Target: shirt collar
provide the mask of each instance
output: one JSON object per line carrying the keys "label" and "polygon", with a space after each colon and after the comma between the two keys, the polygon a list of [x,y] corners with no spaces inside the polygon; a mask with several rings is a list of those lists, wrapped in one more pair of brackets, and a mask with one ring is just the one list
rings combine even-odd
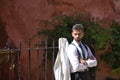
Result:
{"label": "shirt collar", "polygon": [[83,43],[81,42],[79,42],[79,43],[74,40],[71,42],[73,43],[77,46],[78,46]]}

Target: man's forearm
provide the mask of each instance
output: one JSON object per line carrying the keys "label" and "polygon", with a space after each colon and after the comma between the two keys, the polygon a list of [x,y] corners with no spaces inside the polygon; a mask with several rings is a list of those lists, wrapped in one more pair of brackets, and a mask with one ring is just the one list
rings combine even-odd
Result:
{"label": "man's forearm", "polygon": [[87,66],[88,67],[93,67],[97,66],[97,60],[96,59],[94,60],[90,59],[86,60],[80,59],[80,63],[81,63]]}

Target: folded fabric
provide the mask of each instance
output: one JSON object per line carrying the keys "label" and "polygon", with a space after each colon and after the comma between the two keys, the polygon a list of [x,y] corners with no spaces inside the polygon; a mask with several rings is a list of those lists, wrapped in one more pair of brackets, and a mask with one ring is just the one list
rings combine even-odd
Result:
{"label": "folded fabric", "polygon": [[59,38],[59,49],[56,60],[55,61],[54,68],[54,72],[55,80],[71,80],[70,74],[70,70],[69,59],[68,59],[66,51],[69,44],[66,38]]}

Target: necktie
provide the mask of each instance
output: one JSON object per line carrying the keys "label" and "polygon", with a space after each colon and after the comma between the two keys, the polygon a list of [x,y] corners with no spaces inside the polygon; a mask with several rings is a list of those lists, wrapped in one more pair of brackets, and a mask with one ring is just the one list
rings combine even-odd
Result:
{"label": "necktie", "polygon": [[83,48],[81,44],[79,45],[82,51],[83,60],[85,60],[85,53]]}

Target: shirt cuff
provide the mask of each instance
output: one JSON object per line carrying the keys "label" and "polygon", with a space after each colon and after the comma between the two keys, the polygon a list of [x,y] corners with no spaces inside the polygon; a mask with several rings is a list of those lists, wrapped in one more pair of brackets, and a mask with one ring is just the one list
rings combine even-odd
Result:
{"label": "shirt cuff", "polygon": [[88,68],[89,67],[93,67],[97,66],[97,61],[95,60],[88,60],[86,61],[87,63]]}

